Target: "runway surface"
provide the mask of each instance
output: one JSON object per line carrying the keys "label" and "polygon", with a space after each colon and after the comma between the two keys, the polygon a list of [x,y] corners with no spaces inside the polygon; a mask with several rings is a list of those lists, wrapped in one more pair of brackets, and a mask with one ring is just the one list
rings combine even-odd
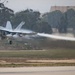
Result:
{"label": "runway surface", "polygon": [[70,67],[72,66],[68,67],[25,67],[11,68],[0,68],[0,75],[75,75],[75,66]]}

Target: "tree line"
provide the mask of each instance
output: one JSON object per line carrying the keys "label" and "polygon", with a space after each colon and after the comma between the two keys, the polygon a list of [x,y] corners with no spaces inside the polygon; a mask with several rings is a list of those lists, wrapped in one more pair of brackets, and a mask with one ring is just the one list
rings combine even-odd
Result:
{"label": "tree line", "polygon": [[47,13],[43,15],[43,19],[49,23],[49,26],[50,24],[52,28],[57,28],[60,33],[67,33],[67,29],[69,28],[73,28],[74,31],[75,29],[75,10],[71,9],[68,9],[67,11],[63,13],[59,10],[56,10],[52,12]]}
{"label": "tree line", "polygon": [[60,34],[61,33],[67,33],[67,28],[71,28],[75,29],[75,10],[71,9],[68,10],[64,13],[60,12],[62,11],[56,10],[52,12],[44,13],[42,16],[41,13],[38,11],[34,11],[31,9],[27,9],[13,14],[10,12],[13,12],[11,9],[5,8],[1,10],[0,11],[0,17],[1,15],[0,21],[0,25],[2,25],[6,23],[6,21],[10,20],[13,26],[14,29],[21,21],[25,21],[25,23],[23,27],[21,28],[32,30],[36,32],[45,33],[49,33],[50,35],[53,31],[52,32],[52,28],[57,28]]}
{"label": "tree line", "polygon": [[14,27],[20,23],[21,21],[25,21],[25,26],[24,24],[23,28],[35,31],[35,32],[46,33],[50,33],[51,35],[52,31],[52,30],[51,26],[48,24],[48,22],[42,20],[41,16],[40,18],[41,14],[39,11],[34,11],[31,9],[26,9],[26,10],[19,12],[18,12],[12,17],[12,21],[13,25],[16,25]]}

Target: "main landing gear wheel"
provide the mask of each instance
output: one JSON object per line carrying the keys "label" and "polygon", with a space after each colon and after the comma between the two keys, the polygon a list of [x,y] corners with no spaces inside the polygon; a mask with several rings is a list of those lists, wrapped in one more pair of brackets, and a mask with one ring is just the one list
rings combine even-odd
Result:
{"label": "main landing gear wheel", "polygon": [[9,42],[10,46],[12,43],[11,39]]}

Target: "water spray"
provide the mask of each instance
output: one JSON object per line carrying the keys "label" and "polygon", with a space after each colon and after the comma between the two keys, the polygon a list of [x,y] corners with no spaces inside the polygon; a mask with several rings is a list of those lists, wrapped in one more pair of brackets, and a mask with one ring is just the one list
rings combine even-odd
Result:
{"label": "water spray", "polygon": [[75,38],[71,37],[58,36],[50,34],[40,33],[36,34],[43,37],[45,37],[53,39],[60,40],[71,41],[75,41]]}

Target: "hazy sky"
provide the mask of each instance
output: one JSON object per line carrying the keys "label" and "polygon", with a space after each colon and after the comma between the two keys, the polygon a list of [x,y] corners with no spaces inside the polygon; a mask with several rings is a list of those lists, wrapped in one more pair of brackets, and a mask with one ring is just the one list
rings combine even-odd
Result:
{"label": "hazy sky", "polygon": [[[36,10],[41,12],[42,13],[49,12],[50,10],[51,5],[52,6],[56,6],[54,5],[59,6],[64,6],[62,5],[69,6],[74,6],[75,4],[75,0],[8,0],[8,3],[7,4],[5,3],[7,7],[8,7],[14,10],[15,12],[27,9],[27,8],[30,9]],[[5,0],[0,0],[3,2]]]}

